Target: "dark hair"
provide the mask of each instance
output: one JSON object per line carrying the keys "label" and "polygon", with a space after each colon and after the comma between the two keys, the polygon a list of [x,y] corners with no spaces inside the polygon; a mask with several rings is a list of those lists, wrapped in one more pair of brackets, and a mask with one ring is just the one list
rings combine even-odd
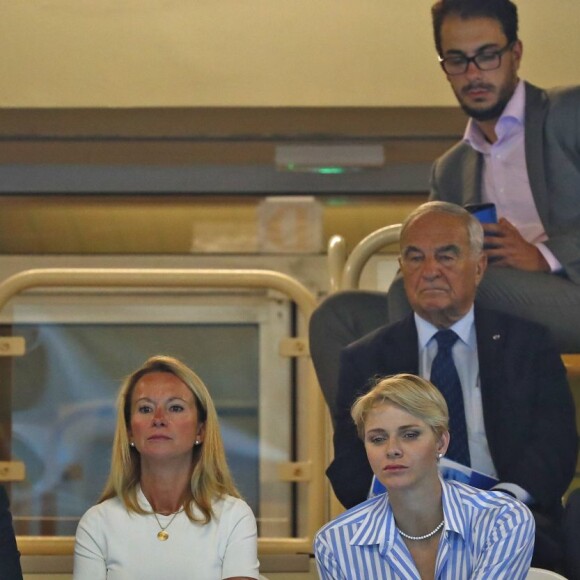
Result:
{"label": "dark hair", "polygon": [[444,19],[452,14],[463,19],[478,18],[489,18],[499,21],[509,44],[518,40],[518,21],[517,6],[510,0],[439,0],[431,7],[435,44],[438,54],[442,57],[441,40],[441,29]]}

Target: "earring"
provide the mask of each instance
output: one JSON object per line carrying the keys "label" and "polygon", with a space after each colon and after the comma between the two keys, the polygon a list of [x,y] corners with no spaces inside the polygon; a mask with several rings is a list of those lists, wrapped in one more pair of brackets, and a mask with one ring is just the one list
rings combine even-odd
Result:
{"label": "earring", "polygon": [[132,440],[130,443],[130,446],[134,448],[135,446],[135,444]]}
{"label": "earring", "polygon": [[437,462],[439,462],[443,456],[443,453],[439,452],[436,455]]}
{"label": "earring", "polygon": [[201,442],[198,440],[196,440],[195,443],[196,446],[200,445]]}

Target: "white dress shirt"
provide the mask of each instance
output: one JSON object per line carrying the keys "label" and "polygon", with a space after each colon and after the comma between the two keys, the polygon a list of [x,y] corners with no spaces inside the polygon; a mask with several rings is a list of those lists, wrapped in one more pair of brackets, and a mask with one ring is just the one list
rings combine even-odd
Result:
{"label": "white dress shirt", "polygon": [[548,263],[552,272],[560,271],[563,267],[544,243],[548,238],[537,211],[529,181],[525,155],[525,84],[520,80],[512,97],[506,106],[495,127],[497,141],[492,144],[488,142],[473,119],[469,119],[463,139],[475,150],[483,155],[482,188],[482,201],[495,203],[498,217],[505,217],[516,227],[524,239],[538,248]]}
{"label": "white dress shirt", "polygon": [[[459,337],[452,349],[452,354],[461,384],[463,396],[469,448],[472,468],[497,479],[497,472],[492,459],[485,430],[482,401],[474,310],[473,305],[466,315],[450,327]],[[437,343],[434,337],[439,329],[419,316],[415,312],[414,317],[418,335],[419,363],[419,375],[426,379],[430,379],[432,363],[437,353]],[[508,482],[500,482],[495,488],[507,491],[525,503],[533,502],[529,493],[518,485]]]}
{"label": "white dress shirt", "polygon": [[[452,353],[462,387],[469,448],[471,460],[471,467],[493,477],[497,477],[497,473],[490,454],[485,430],[481,395],[477,346],[473,306],[468,313],[460,320],[450,327],[459,337],[452,349]],[[439,329],[415,314],[415,323],[417,328],[419,344],[419,373],[423,378],[430,379],[432,363],[437,353],[437,343],[434,337]]]}

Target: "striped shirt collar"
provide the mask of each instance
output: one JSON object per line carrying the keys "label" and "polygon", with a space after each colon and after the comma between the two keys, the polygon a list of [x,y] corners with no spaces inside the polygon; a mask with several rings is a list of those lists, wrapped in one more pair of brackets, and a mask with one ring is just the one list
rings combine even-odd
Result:
{"label": "striped shirt collar", "polygon": [[[368,501],[371,505],[368,512],[350,541],[350,545],[378,545],[380,554],[384,557],[393,549],[397,538],[402,541],[397,533],[397,528],[391,506],[388,500],[388,492]],[[459,534],[465,541],[467,532],[467,523],[462,508],[462,500],[460,491],[455,487],[447,484],[440,478],[442,489],[442,501],[445,524],[444,533],[452,532]]]}

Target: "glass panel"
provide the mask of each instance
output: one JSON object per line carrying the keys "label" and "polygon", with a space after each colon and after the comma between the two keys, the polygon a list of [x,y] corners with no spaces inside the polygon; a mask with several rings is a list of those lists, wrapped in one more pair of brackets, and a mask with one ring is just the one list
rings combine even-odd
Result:
{"label": "glass panel", "polygon": [[[153,354],[168,354],[178,357],[195,370],[208,386],[217,408],[229,463],[240,491],[259,519],[261,535],[288,536],[291,531],[291,485],[274,480],[272,466],[290,458],[290,404],[284,405],[284,398],[290,396],[290,370],[288,360],[275,360],[271,365],[263,359],[277,356],[271,349],[288,329],[289,308],[287,303],[262,298],[260,305],[216,308],[215,304],[186,309],[181,307],[145,306],[116,308],[110,305],[92,312],[90,306],[83,311],[80,322],[70,322],[70,313],[62,323],[63,307],[43,309],[37,305],[17,308],[19,322],[13,325],[13,335],[26,338],[26,356],[12,359],[12,432],[11,453],[13,458],[24,461],[27,471],[26,481],[12,484],[12,507],[17,533],[27,535],[73,535],[79,518],[98,498],[108,473],[115,420],[115,400],[121,380]],[[265,384],[277,386],[283,393],[277,413],[277,433],[260,432],[267,425],[262,418],[269,401]],[[116,309],[124,320],[122,324],[111,322]],[[174,322],[181,317],[189,321],[197,314],[201,322]],[[88,322],[102,317],[103,322]],[[232,295],[228,301],[240,299]]]}

